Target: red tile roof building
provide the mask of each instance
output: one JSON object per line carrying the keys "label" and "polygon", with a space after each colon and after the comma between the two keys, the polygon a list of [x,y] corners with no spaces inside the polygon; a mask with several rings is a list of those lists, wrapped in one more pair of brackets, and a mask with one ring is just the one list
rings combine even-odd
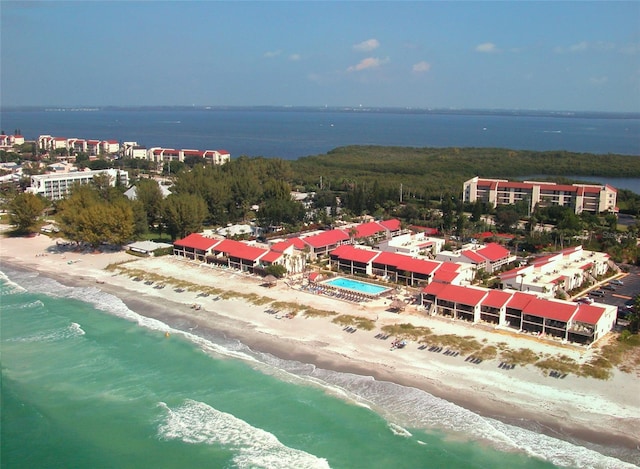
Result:
{"label": "red tile roof building", "polygon": [[616,212],[617,190],[609,185],[599,185],[577,184],[570,185],[531,181],[519,182],[512,182],[500,179],[483,179],[475,177],[470,179],[463,184],[463,201],[470,203],[481,201],[491,204],[494,208],[498,205],[507,205],[525,201],[528,205],[530,212],[534,210],[537,204],[541,207],[555,205],[571,207],[577,215],[583,211],[594,213]]}
{"label": "red tile roof building", "polygon": [[589,344],[595,342],[612,330],[615,324],[617,311],[615,306],[600,304],[587,305],[573,302],[541,298],[529,293],[486,289],[478,287],[469,287],[441,284],[434,282],[422,289],[422,303],[428,314],[444,316],[476,323],[481,322],[514,329],[524,333],[541,337],[551,337],[561,341],[582,344]]}

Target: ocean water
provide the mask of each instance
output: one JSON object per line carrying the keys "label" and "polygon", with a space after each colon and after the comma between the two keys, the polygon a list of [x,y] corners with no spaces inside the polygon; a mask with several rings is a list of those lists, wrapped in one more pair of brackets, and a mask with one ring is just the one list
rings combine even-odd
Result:
{"label": "ocean water", "polygon": [[310,468],[550,468],[555,467],[610,468],[634,467],[599,451],[486,418],[418,390],[359,376],[318,369],[308,364],[281,360],[255,351],[222,336],[198,336],[186,324],[170,325],[145,317],[144,311],[132,312],[120,300],[93,287],[68,287],[38,274],[5,267],[0,280],[1,307],[0,314],[2,363],[0,466],[4,468]]}
{"label": "ocean water", "polygon": [[91,110],[0,110],[0,126],[8,135],[18,129],[28,139],[34,140],[41,134],[90,139],[114,139],[120,141],[135,141],[148,148],[158,146],[170,148],[228,150],[234,158],[243,155],[295,159],[305,156],[323,154],[339,146],[352,145],[371,145],[429,147],[493,147],[529,150],[562,150],[603,154],[611,153],[640,155],[640,119],[638,115],[567,114],[512,112],[457,112],[453,113],[382,110],[366,112],[353,110],[282,108],[274,109],[202,108],[132,109],[107,109]]}

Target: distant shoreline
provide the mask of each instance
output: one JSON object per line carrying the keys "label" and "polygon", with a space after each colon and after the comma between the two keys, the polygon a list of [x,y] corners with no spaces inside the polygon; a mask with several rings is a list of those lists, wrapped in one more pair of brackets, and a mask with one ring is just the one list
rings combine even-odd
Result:
{"label": "distant shoreline", "polygon": [[583,111],[561,110],[496,109],[468,109],[403,107],[351,106],[289,106],[265,105],[261,106],[223,105],[143,105],[139,106],[115,105],[42,105],[40,106],[0,106],[0,112],[28,112],[32,111],[63,112],[133,111],[258,111],[281,112],[311,112],[366,113],[455,115],[484,116],[541,117],[575,118],[590,119],[640,119],[640,112]]}

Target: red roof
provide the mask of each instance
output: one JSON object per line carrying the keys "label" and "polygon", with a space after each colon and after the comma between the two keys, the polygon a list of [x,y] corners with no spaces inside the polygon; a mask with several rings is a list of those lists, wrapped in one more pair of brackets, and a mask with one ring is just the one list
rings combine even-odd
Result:
{"label": "red roof", "polygon": [[529,294],[520,292],[516,292],[508,302],[507,307],[518,310],[523,310],[529,302],[537,298],[533,295]]}
{"label": "red roof", "polygon": [[293,243],[286,240],[287,241],[283,241],[275,243],[271,246],[271,250],[274,251],[282,253],[283,252],[293,244]]}
{"label": "red roof", "polygon": [[293,237],[295,238],[291,238],[287,239],[287,242],[289,242],[293,244],[296,249],[303,250],[306,246],[306,245],[303,240],[297,237]]}
{"label": "red roof", "polygon": [[432,275],[436,269],[440,267],[442,263],[439,262],[413,258],[403,254],[386,252],[380,252],[378,256],[374,260],[375,264],[390,266],[394,267],[396,270],[428,275]]}
{"label": "red roof", "polygon": [[439,233],[437,228],[425,227],[416,225],[412,225],[409,227],[412,231],[419,232],[423,232],[428,235],[436,235]]}
{"label": "red roof", "polygon": [[483,299],[482,304],[488,306],[496,308],[500,308],[504,306],[511,298],[512,294],[507,292],[493,289],[489,291],[487,296]]}
{"label": "red roof", "polygon": [[385,220],[378,223],[390,231],[396,231],[400,230],[401,226],[401,222],[399,220],[395,219],[388,219],[390,220]]}
{"label": "red roof", "polygon": [[274,262],[283,256],[282,252],[278,252],[273,250],[269,250],[260,260],[262,261],[271,263]]}
{"label": "red roof", "polygon": [[370,262],[377,256],[380,254],[380,251],[374,251],[366,249],[355,248],[354,246],[350,245],[342,245],[335,249],[330,252],[330,254],[344,260],[362,263],[366,264]]}
{"label": "red roof", "polygon": [[315,281],[322,276],[321,275],[319,272],[313,272],[309,274],[309,281]]}
{"label": "red roof", "polygon": [[529,315],[561,321],[568,322],[575,313],[577,308],[577,303],[563,303],[556,301],[534,298],[523,308],[522,312]]}
{"label": "red roof", "polygon": [[453,262],[443,261],[440,266],[439,271],[453,271],[458,272],[460,265],[456,263]]}
{"label": "red roof", "polygon": [[471,260],[472,262],[477,263],[482,263],[486,262],[486,259],[482,256],[481,256],[474,251],[472,250],[466,250],[461,252],[461,254]]}
{"label": "red roof", "polygon": [[501,189],[532,189],[534,185],[530,183],[516,182],[499,182],[498,186],[500,190]]}
{"label": "red roof", "polygon": [[423,288],[422,293],[436,296],[437,297],[440,292],[445,288],[446,288],[447,284],[435,282],[430,283],[430,284]]}
{"label": "red roof", "polygon": [[454,281],[458,277],[459,273],[455,271],[446,270],[442,270],[442,267],[435,272],[433,279],[434,281],[444,283],[450,283]]}
{"label": "red roof", "polygon": [[438,294],[436,298],[462,304],[476,306],[486,296],[487,292],[485,289],[479,289],[470,287],[454,285],[448,284]]}
{"label": "red roof", "polygon": [[319,234],[310,236],[303,238],[303,241],[308,244],[314,248],[326,247],[337,244],[343,241],[349,240],[349,235],[343,231],[338,229],[331,230],[325,231]]}
{"label": "red roof", "polygon": [[193,233],[182,239],[174,242],[174,245],[179,246],[197,249],[199,250],[206,251],[212,247],[220,242],[220,240],[209,238],[197,233]]}
{"label": "red roof", "polygon": [[604,308],[592,305],[584,304],[579,304],[578,311],[572,320],[595,325],[600,319],[605,312]]}
{"label": "red roof", "polygon": [[244,260],[255,261],[259,258],[267,253],[265,249],[254,247],[238,241],[227,239],[225,239],[216,246],[214,251],[224,253],[230,257],[238,258]]}
{"label": "red roof", "polygon": [[397,270],[427,275],[432,275],[436,269],[440,266],[440,262],[428,261],[429,260],[416,259],[406,256],[400,254],[396,254],[397,258],[396,259],[395,266]]}
{"label": "red roof", "polygon": [[509,250],[508,250],[499,244],[495,243],[490,243],[475,252],[486,258],[490,261],[493,262],[503,259],[509,256],[510,254]]}
{"label": "red roof", "polygon": [[363,238],[371,236],[384,231],[386,229],[377,222],[370,222],[368,223],[364,223],[359,225],[355,227],[356,231],[355,238]]}

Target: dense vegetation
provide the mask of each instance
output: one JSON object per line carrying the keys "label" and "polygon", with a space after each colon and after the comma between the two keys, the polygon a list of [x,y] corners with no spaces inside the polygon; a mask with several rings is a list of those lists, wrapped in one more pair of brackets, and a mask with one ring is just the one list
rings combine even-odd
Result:
{"label": "dense vegetation", "polygon": [[[465,239],[489,230],[515,234],[510,246],[517,252],[533,252],[581,243],[589,249],[608,251],[617,262],[638,262],[638,249],[635,243],[638,226],[627,226],[622,233],[613,214],[574,214],[572,210],[560,207],[536,208],[532,214],[524,204],[494,208],[481,203],[464,204],[461,199],[462,182],[474,175],[515,179],[536,175],[537,180],[546,175],[587,176],[640,177],[640,156],[578,154],[566,152],[539,152],[478,148],[418,148],[351,146],[335,149],[327,154],[288,161],[277,159],[239,157],[222,166],[201,165],[193,159],[159,168],[172,182],[170,197],[163,198],[158,184],[146,176],[152,172],[138,160],[91,160],[91,167],[117,166],[129,168],[137,187],[137,201],[130,201],[121,194],[126,188],[109,188],[105,181],[97,180],[95,197],[78,188],[67,200],[54,205],[52,213],[61,223],[68,238],[93,244],[101,242],[124,242],[150,231],[160,236],[167,234],[174,239],[199,230],[204,226],[219,226],[242,221],[254,221],[268,231],[277,227],[293,232],[306,228],[305,224],[330,225],[339,219],[348,220],[367,214],[378,218],[397,217],[405,223],[437,228],[442,232]],[[33,215],[40,205],[32,198],[14,195],[6,197],[13,223],[23,231],[34,230]],[[640,195],[620,189],[617,202],[621,212],[636,216],[640,213]],[[290,198],[291,189],[314,192],[315,196],[306,207]],[[2,155],[15,162],[17,151]],[[551,231],[541,229],[550,223],[557,228]],[[112,229],[108,223],[117,221],[121,226]],[[33,161],[33,170],[42,170]]]}
{"label": "dense vegetation", "polygon": [[420,148],[365,146],[348,146],[334,149],[325,155],[305,157],[292,162],[295,182],[304,186],[318,187],[320,178],[323,177],[323,186],[335,190],[345,189],[358,184],[372,185],[375,180],[383,188],[391,188],[398,197],[401,183],[406,194],[428,199],[439,198],[442,193],[460,194],[463,181],[475,176],[511,179],[518,179],[535,176],[539,178],[547,176],[556,178],[560,176],[640,177],[640,156],[614,155],[598,155],[560,151],[537,152],[490,148]]}

